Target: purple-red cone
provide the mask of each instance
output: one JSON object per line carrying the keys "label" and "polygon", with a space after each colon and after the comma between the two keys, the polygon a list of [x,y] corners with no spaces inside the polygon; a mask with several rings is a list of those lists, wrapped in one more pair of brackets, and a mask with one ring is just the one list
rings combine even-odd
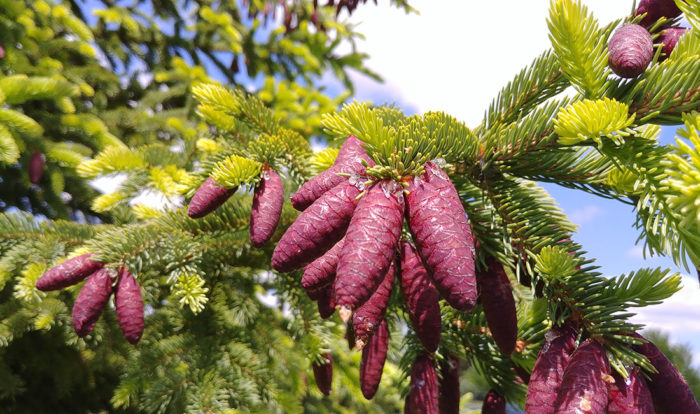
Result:
{"label": "purple-red cone", "polygon": [[84,337],[92,331],[104,308],[112,292],[112,279],[106,269],[101,269],[91,274],[88,278],[81,290],[74,304],[72,312],[72,317],[74,328],[79,337]]}
{"label": "purple-red cone", "polygon": [[660,35],[656,40],[656,44],[663,44],[662,51],[659,61],[662,61],[668,58],[673,50],[675,49],[677,43],[681,36],[685,33],[687,29],[679,27],[670,27],[663,30]]}
{"label": "purple-red cone", "polygon": [[441,371],[442,377],[439,384],[439,410],[440,414],[459,414],[460,392],[460,360],[452,355],[448,355],[441,365]]}
{"label": "purple-red cone", "polygon": [[119,324],[124,336],[128,342],[135,345],[140,339],[142,335],[144,327],[144,305],[140,289],[136,280],[130,272],[123,266],[119,272],[117,284],[115,290],[115,304],[116,312]]}
{"label": "purple-red cone", "polygon": [[38,184],[40,181],[43,174],[45,160],[44,155],[39,151],[35,151],[32,155],[29,161],[28,167],[28,171],[29,179],[32,184]]}
{"label": "purple-red cone", "polygon": [[37,280],[36,285],[37,289],[44,291],[58,290],[78,283],[83,280],[96,271],[102,268],[103,264],[99,262],[91,260],[93,253],[87,253],[67,260],[49,269]]}
{"label": "purple-red cone", "polygon": [[614,73],[623,78],[633,78],[643,73],[651,61],[654,54],[652,38],[648,31],[642,26],[635,24],[630,24],[619,28],[614,32],[609,41],[608,45],[609,57],[608,62],[610,67]]}
{"label": "purple-red cone", "polygon": [[561,383],[557,391],[557,398],[554,406],[556,414],[605,414],[608,401],[608,394],[606,381],[610,374],[610,366],[603,346],[594,340],[588,339],[581,344],[572,355],[564,372]]}
{"label": "purple-red cone", "polygon": [[360,379],[361,391],[366,399],[371,400],[376,393],[380,383],[389,343],[389,333],[386,321],[382,320],[377,330],[369,340],[369,343],[362,350],[362,356],[360,366]]}
{"label": "purple-red cone", "polygon": [[412,367],[409,392],[406,398],[404,409],[404,414],[438,414],[438,377],[433,359],[427,354],[421,354],[414,362]]}
{"label": "purple-red cone", "polygon": [[395,276],[395,265],[392,263],[383,280],[368,300],[361,306],[356,311],[353,316],[353,328],[355,332],[356,348],[361,349],[369,342],[369,338],[373,335],[384,318],[384,314],[390,298]]}
{"label": "purple-red cone", "polygon": [[284,199],[284,192],[282,180],[278,174],[272,170],[266,170],[254,192],[250,220],[250,238],[251,242],[254,247],[260,247],[266,243],[273,235],[279,221]]}
{"label": "purple-red cone", "polygon": [[608,395],[609,399],[607,409],[607,414],[654,414],[655,412],[651,395],[644,378],[638,368],[635,368],[629,372],[630,376],[625,380],[613,370],[612,375],[615,381],[607,383],[608,387]]}
{"label": "purple-red cone", "polygon": [[331,394],[332,390],[333,364],[331,353],[326,353],[322,355],[325,360],[325,363],[314,362],[312,365],[315,381],[318,388],[323,394],[327,396]]}
{"label": "purple-red cone", "polygon": [[509,279],[502,264],[494,258],[487,258],[487,269],[477,272],[476,276],[479,287],[481,302],[487,322],[493,338],[500,350],[506,355],[510,355],[514,350],[517,337],[517,317],[515,303],[511,288]]}
{"label": "purple-red cone", "polygon": [[674,0],[641,0],[635,12],[635,17],[646,12],[646,16],[642,19],[640,23],[645,26],[651,25],[661,17],[672,18],[679,16],[682,12],[676,5]]}
{"label": "purple-red cone", "polygon": [[205,216],[217,209],[219,207],[234,194],[237,188],[229,189],[220,185],[212,178],[208,177],[200,187],[198,188],[188,206],[188,215],[192,218],[200,218]]}

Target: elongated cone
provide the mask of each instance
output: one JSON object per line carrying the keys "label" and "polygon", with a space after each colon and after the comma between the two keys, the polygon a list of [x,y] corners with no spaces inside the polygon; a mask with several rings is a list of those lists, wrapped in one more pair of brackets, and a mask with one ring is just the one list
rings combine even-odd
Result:
{"label": "elongated cone", "polygon": [[79,337],[83,337],[92,331],[104,308],[112,292],[112,279],[106,269],[100,269],[90,275],[81,290],[73,306],[72,315],[73,325],[76,332]]}
{"label": "elongated cone", "polygon": [[439,410],[440,414],[459,414],[460,392],[460,360],[452,355],[448,355],[444,362],[441,365],[441,369],[442,377],[439,384]]}
{"label": "elongated cone", "polygon": [[323,394],[327,396],[331,394],[332,390],[333,364],[332,357],[330,353],[326,353],[322,355],[326,362],[322,364],[315,362],[312,365],[315,381],[318,388]]}
{"label": "elongated cone", "polygon": [[596,340],[588,339],[581,344],[574,352],[564,372],[561,384],[557,392],[557,398],[555,402],[555,413],[560,414],[605,414],[608,401],[608,394],[606,381],[610,376],[610,368],[604,348]]}
{"label": "elongated cone", "polygon": [[616,30],[611,37],[608,44],[609,58],[609,65],[614,73],[623,78],[633,78],[643,73],[651,61],[653,56],[653,44],[651,36],[645,28],[636,24],[630,24],[622,27]]}
{"label": "elongated cone", "polygon": [[441,318],[438,295],[418,254],[412,244],[405,240],[400,243],[401,269],[400,273],[402,292],[411,323],[418,338],[428,352],[435,352],[440,342],[441,330]]}
{"label": "elongated cone", "polygon": [[506,402],[503,396],[502,396],[497,392],[495,390],[491,389],[486,396],[483,402],[481,414],[506,414]]}
{"label": "elongated cone", "polygon": [[638,368],[629,371],[630,375],[625,381],[617,372],[613,371],[611,376],[616,380],[611,383],[607,383],[609,400],[607,410],[608,414],[655,414],[652,398],[649,390],[643,377]]}
{"label": "elongated cone", "polygon": [[333,166],[317,175],[301,186],[297,192],[291,198],[291,202],[294,208],[300,211],[304,210],[324,193],[347,179],[348,178],[337,174],[341,173],[363,175],[365,174],[365,168],[361,161],[363,159],[371,166],[375,163],[370,159],[361,145],[362,141],[351,135],[346,140],[340,149]]}
{"label": "elongated cone", "polygon": [[353,328],[355,333],[356,349],[361,350],[373,335],[381,322],[384,320],[384,315],[391,293],[395,276],[395,264],[392,262],[382,281],[376,290],[364,304],[357,309],[353,316]]}
{"label": "elongated cone", "polygon": [[45,163],[44,156],[40,151],[35,151],[31,157],[28,166],[28,173],[31,184],[38,184],[40,181],[43,174],[44,166]]}
{"label": "elongated cone", "polygon": [[647,13],[645,17],[641,20],[640,24],[647,26],[652,24],[662,17],[673,18],[677,17],[682,13],[673,0],[641,0],[635,12],[635,16]]}
{"label": "elongated cone", "polygon": [[136,280],[126,267],[122,267],[119,272],[117,285],[115,291],[115,304],[116,312],[119,324],[124,336],[128,342],[135,345],[140,339],[142,335],[144,327],[144,305],[140,289]]}
{"label": "elongated cone", "polygon": [[371,400],[376,393],[381,380],[384,364],[386,359],[389,341],[389,333],[386,321],[383,318],[375,334],[370,339],[368,345],[362,349],[362,356],[360,364],[360,384],[363,395],[366,399]]}
{"label": "elongated cone", "polygon": [[47,271],[37,280],[36,285],[37,289],[44,291],[58,290],[78,283],[86,278],[90,275],[103,267],[102,263],[96,261],[90,260],[92,253],[87,253],[67,260],[51,268]]}
{"label": "elongated cone", "polygon": [[228,189],[220,185],[212,178],[208,177],[195,193],[188,206],[188,215],[192,218],[200,218],[205,216],[217,209],[219,207],[234,194],[237,189],[238,188]]}
{"label": "elongated cone", "polygon": [[340,309],[340,316],[345,322],[350,318],[352,310],[356,309],[366,301],[381,282],[394,258],[403,220],[403,195],[401,186],[392,181],[383,181],[374,184],[361,199],[349,225],[345,242],[341,251],[336,277],[335,286],[336,307]]}
{"label": "elongated cone", "polygon": [[422,354],[416,358],[412,366],[409,392],[406,398],[404,410],[404,414],[438,414],[438,379],[436,370],[433,359],[427,354]]}
{"label": "elongated cone", "polygon": [[669,27],[661,32],[660,36],[656,39],[656,43],[663,44],[662,53],[658,61],[662,61],[668,58],[671,53],[674,49],[680,37],[685,33],[687,29],[679,27]]}
{"label": "elongated cone", "polygon": [[[432,162],[429,162],[424,165],[425,173],[422,178],[431,184],[437,189],[441,196],[451,203],[453,209],[463,214],[455,214],[454,218],[456,223],[460,225],[467,236],[469,240],[473,240],[471,229],[467,215],[463,208],[459,194],[446,173],[436,164]],[[472,256],[474,255],[474,247],[471,246]]]}
{"label": "elongated cone", "polygon": [[281,238],[273,252],[271,264],[275,270],[284,273],[299,269],[322,255],[344,236],[356,206],[358,202],[356,198],[360,194],[360,190],[354,185],[347,181],[325,193],[298,217],[287,230]]}
{"label": "elongated cone", "polygon": [[319,313],[322,319],[327,319],[331,317],[335,311],[335,302],[333,296],[333,288],[332,284],[324,287],[320,289],[319,296],[317,300],[317,305]]}
{"label": "elongated cone", "polygon": [[273,235],[279,221],[284,199],[284,191],[282,181],[279,175],[274,170],[268,170],[263,173],[263,177],[254,192],[253,200],[250,219],[250,239],[253,246],[260,247],[266,243]]}
{"label": "elongated cone", "polygon": [[470,234],[466,234],[464,226],[460,224],[461,217],[465,215],[464,210],[441,195],[435,186],[417,177],[409,185],[406,199],[410,230],[419,253],[441,296],[455,309],[466,311],[471,310],[476,303],[477,293],[475,271],[473,239]]}
{"label": "elongated cone", "polygon": [[332,284],[335,279],[336,271],[339,259],[339,255],[345,239],[341,239],[328,251],[305,267],[301,282],[303,288],[308,292],[314,291]]}
{"label": "elongated cone", "polygon": [[488,268],[476,274],[482,304],[488,325],[494,340],[501,351],[506,355],[510,355],[514,350],[517,337],[517,313],[509,279],[502,264],[497,260],[491,257],[486,260]]}
{"label": "elongated cone", "polygon": [[545,343],[540,351],[529,380],[525,410],[529,414],[554,414],[554,405],[559,387],[561,383],[564,371],[575,348],[576,334],[569,326],[565,325],[561,327],[552,327],[545,335]]}
{"label": "elongated cone", "polygon": [[[647,384],[652,396],[656,413],[661,414],[688,413],[700,414],[700,408],[693,394],[688,385],[679,372],[673,365],[669,359],[651,342],[640,345],[633,345],[632,349],[641,354],[646,356],[659,373],[653,374],[649,374],[649,380]],[[644,339],[641,335],[635,334],[633,336]]]}

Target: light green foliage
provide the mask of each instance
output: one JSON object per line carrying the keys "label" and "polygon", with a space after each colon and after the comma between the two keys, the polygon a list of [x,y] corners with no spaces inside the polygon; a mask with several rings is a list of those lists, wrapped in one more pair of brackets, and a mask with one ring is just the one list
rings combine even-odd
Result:
{"label": "light green foliage", "polygon": [[578,144],[588,141],[593,141],[602,146],[601,138],[604,136],[618,143],[624,142],[624,136],[631,135],[626,129],[634,123],[634,115],[628,116],[629,109],[626,104],[605,98],[597,101],[587,100],[575,102],[560,110],[554,122],[555,126],[555,132],[559,137],[559,143],[563,145],[571,145]]}
{"label": "light green foliage", "polygon": [[565,75],[580,94],[589,99],[594,99],[604,96],[607,85],[607,77],[611,70],[607,66],[608,57],[607,48],[607,36],[603,35],[594,16],[580,0],[550,0],[550,14],[547,22],[550,32],[550,39],[562,69]]}

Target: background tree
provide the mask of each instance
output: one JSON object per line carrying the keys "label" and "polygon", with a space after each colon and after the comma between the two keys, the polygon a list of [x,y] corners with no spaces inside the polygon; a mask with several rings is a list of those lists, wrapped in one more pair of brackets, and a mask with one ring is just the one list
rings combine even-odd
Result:
{"label": "background tree", "polygon": [[[317,8],[315,2],[264,3],[208,2],[140,2],[125,7],[106,1],[93,22],[78,3],[0,2],[3,11],[2,110],[3,208],[18,207],[27,213],[0,214],[0,377],[6,385],[0,396],[11,411],[37,412],[47,407],[71,412],[104,409],[155,412],[209,411],[298,412],[398,412],[416,360],[435,362],[444,376],[450,359],[468,361],[493,390],[515,405],[524,405],[527,379],[550,328],[571,324],[580,335],[604,346],[613,369],[623,375],[632,364],[653,372],[650,361],[628,346],[641,342],[626,334],[642,328],[629,322],[629,309],[661,302],[679,288],[680,276],[661,269],[643,269],[612,279],[601,278],[592,260],[571,239],[572,225],[536,181],[552,182],[635,205],[642,240],[650,253],[670,256],[679,266],[694,267],[699,261],[695,174],[700,130],[698,7],[679,1],[692,27],[662,63],[658,54],[642,76],[627,81],[610,75],[606,42],[622,19],[602,28],[579,1],[552,1],[549,22],[553,47],[520,72],[494,100],[481,124],[471,129],[444,112],[406,116],[397,108],[350,103],[338,109],[345,95],[330,100],[312,86],[313,78],[330,69],[347,82],[345,69],[362,68],[362,54],[337,55],[338,42],[358,36],[334,18],[360,4],[344,1]],[[271,243],[255,249],[249,240],[250,194],[270,168],[284,176],[285,199],[305,182],[333,165],[338,147],[349,134],[361,139],[375,165],[368,168],[366,186],[381,179],[411,185],[431,161],[445,168],[455,186],[477,244],[475,264],[479,272],[501,265],[517,318],[517,341],[507,350],[496,334],[498,322],[488,315],[486,294],[469,313],[440,302],[441,340],[436,354],[427,351],[419,330],[406,329],[412,310],[395,287],[386,311],[391,347],[379,392],[370,403],[359,397],[358,354],[345,351],[344,326],[337,316],[324,321],[300,284],[301,272],[271,272],[270,257],[279,238],[298,215],[286,202]],[[125,267],[137,278],[147,307],[143,340],[134,348],[122,338],[114,311],[107,309],[91,334],[79,340],[68,316],[82,285],[47,294],[36,289],[36,280],[49,268],[88,251],[112,272]],[[180,206],[209,178],[234,195],[213,213],[195,221]],[[330,351],[335,369],[332,398],[322,398],[310,385],[313,369]],[[655,140],[660,124],[682,124],[678,146],[661,146]],[[98,196],[87,181],[116,175],[124,178],[114,190]],[[244,92],[243,72],[268,76],[250,92]],[[328,139],[330,148],[314,154],[308,142],[313,135]],[[47,159],[41,179],[36,179],[37,152]],[[165,200],[158,208],[143,201],[148,192]],[[668,18],[648,27],[656,37],[663,24],[678,24]],[[275,9],[281,16],[278,25],[264,26]],[[47,361],[61,354],[62,370]]]}

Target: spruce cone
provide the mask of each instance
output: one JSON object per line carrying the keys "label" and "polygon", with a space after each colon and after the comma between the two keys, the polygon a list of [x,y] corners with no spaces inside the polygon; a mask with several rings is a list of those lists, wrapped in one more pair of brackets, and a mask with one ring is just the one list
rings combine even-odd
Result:
{"label": "spruce cone", "polygon": [[404,414],[438,414],[438,379],[433,359],[428,354],[422,354],[414,361],[411,372],[411,376],[409,392],[406,398],[404,409]]}
{"label": "spruce cone", "polygon": [[119,324],[124,336],[128,342],[135,345],[140,339],[142,335],[144,327],[144,305],[140,289],[136,280],[126,267],[122,267],[119,272],[118,281],[115,290],[115,302],[116,312]]}
{"label": "spruce cone", "polygon": [[188,215],[192,218],[200,218],[205,216],[217,209],[219,207],[234,194],[237,189],[238,188],[228,189],[220,185],[212,178],[208,177],[204,182],[197,190],[190,202],[188,206]]}
{"label": "spruce cone", "polygon": [[403,220],[403,194],[399,185],[391,181],[382,181],[374,184],[361,199],[348,227],[346,238],[340,254],[335,283],[336,306],[340,308],[340,316],[346,322],[351,315],[351,311],[366,302],[382,281],[394,258]]}
{"label": "spruce cone", "polygon": [[35,151],[31,157],[28,166],[28,171],[29,179],[32,184],[38,184],[40,181],[43,174],[44,166],[45,162],[44,155],[39,151]]}
{"label": "spruce cone", "polygon": [[657,43],[663,44],[662,51],[659,61],[662,61],[668,58],[673,50],[674,50],[679,39],[686,31],[687,29],[679,27],[671,27],[662,31],[660,35],[657,39]]}
{"label": "spruce cone", "polygon": [[330,353],[326,353],[322,355],[327,362],[322,364],[315,362],[312,365],[315,381],[319,390],[326,396],[330,395],[332,391],[333,363],[332,357]]}
{"label": "spruce cone", "polygon": [[576,334],[570,327],[565,325],[561,327],[553,327],[545,334],[545,343],[540,351],[529,380],[525,409],[527,413],[538,414],[553,414],[555,402],[565,369],[575,348]]}
{"label": "spruce cone", "polygon": [[254,191],[250,220],[250,238],[251,242],[254,247],[260,247],[266,243],[273,235],[279,221],[284,199],[284,192],[282,180],[276,172],[271,170],[266,170],[259,184]]}
{"label": "spruce cone", "polygon": [[413,328],[418,338],[428,352],[435,352],[440,342],[441,330],[441,318],[438,295],[418,254],[412,244],[405,240],[400,243],[400,251],[401,261],[400,272],[402,292]]}
{"label": "spruce cone", "polygon": [[100,269],[90,275],[81,290],[74,304],[72,312],[72,318],[75,331],[79,337],[84,337],[92,331],[104,308],[112,292],[112,279],[106,269]]}
{"label": "spruce cone", "polygon": [[36,288],[43,291],[48,291],[61,289],[78,283],[86,278],[90,275],[103,267],[102,263],[91,260],[93,253],[88,253],[69,259],[51,268],[42,275],[36,282]]}
{"label": "spruce cone", "polygon": [[606,378],[610,376],[610,368],[604,348],[596,341],[589,339],[580,345],[572,355],[563,375],[561,384],[557,392],[557,398],[554,405],[556,414],[605,414],[608,402],[608,394],[606,382]]}
{"label": "spruce cone", "polygon": [[[632,349],[641,354],[646,356],[659,373],[653,374],[649,374],[650,381],[647,382],[654,404],[656,414],[694,413],[695,414],[700,413],[700,408],[693,394],[688,385],[679,372],[673,365],[669,359],[651,342],[640,345],[633,345]],[[644,339],[641,335],[635,334],[633,336]]]}
{"label": "spruce cone", "polygon": [[390,267],[379,286],[368,300],[361,306],[357,310],[353,316],[353,328],[355,332],[355,340],[357,349],[362,349],[369,341],[384,318],[384,313],[389,301],[395,276],[395,266],[392,261]]}
{"label": "spruce cone", "polygon": [[376,332],[371,337],[368,344],[362,350],[362,357],[360,365],[360,383],[363,396],[370,401],[376,393],[380,383],[389,343],[389,333],[386,321],[382,319]]}
{"label": "spruce cone", "polygon": [[651,36],[645,28],[636,24],[630,24],[617,29],[610,38],[608,46],[609,56],[609,65],[614,73],[623,78],[633,78],[643,73],[651,61],[653,56],[653,45]]}
{"label": "spruce cone", "polygon": [[460,392],[460,360],[452,355],[448,355],[446,359],[441,366],[442,379],[439,384],[439,410],[440,414],[459,414]]}
{"label": "spruce cone", "polygon": [[648,26],[656,22],[660,17],[674,18],[680,15],[682,12],[676,5],[674,0],[641,0],[635,12],[635,17],[646,12],[646,16],[641,20],[640,25]]}
{"label": "spruce cone", "polygon": [[510,355],[514,350],[517,337],[517,317],[515,304],[509,280],[501,263],[493,258],[487,258],[487,264],[488,268],[476,274],[481,301],[489,328],[498,347],[506,355]]}

